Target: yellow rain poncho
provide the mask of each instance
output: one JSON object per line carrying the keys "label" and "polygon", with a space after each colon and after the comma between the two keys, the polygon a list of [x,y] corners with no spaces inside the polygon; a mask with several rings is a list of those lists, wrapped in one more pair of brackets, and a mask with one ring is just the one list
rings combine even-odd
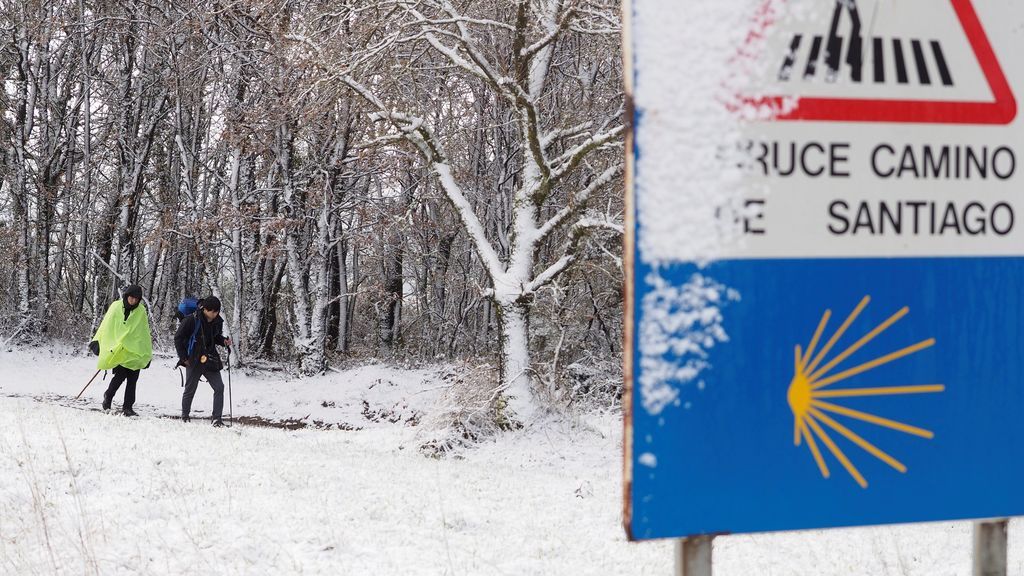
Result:
{"label": "yellow rain poncho", "polygon": [[117,300],[110,305],[93,339],[99,342],[100,350],[97,369],[108,370],[120,365],[131,370],[139,370],[145,368],[150,362],[152,355],[152,342],[146,309],[141,301],[125,321],[123,300]]}

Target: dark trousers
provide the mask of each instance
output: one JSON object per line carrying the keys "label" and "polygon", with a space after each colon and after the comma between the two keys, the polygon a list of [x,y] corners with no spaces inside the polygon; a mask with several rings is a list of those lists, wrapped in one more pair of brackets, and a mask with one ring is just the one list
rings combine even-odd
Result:
{"label": "dark trousers", "polygon": [[215,421],[221,419],[222,415],[224,396],[224,385],[219,370],[209,371],[204,371],[202,366],[187,368],[182,401],[182,416],[188,416],[190,412],[193,399],[197,389],[200,377],[205,376],[214,392],[213,413],[212,417]]}
{"label": "dark trousers", "polygon": [[104,395],[104,404],[111,402],[114,396],[123,382],[127,381],[124,394],[123,411],[132,410],[135,399],[137,381],[141,370],[131,370],[121,366],[117,366],[112,370],[113,376]]}

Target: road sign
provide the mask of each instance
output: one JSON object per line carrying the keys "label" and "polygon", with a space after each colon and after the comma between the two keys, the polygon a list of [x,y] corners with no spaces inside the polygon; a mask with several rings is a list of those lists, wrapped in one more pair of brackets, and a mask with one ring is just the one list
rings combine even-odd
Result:
{"label": "road sign", "polygon": [[1024,90],[1024,60],[1018,59],[1024,4],[992,0],[688,1],[669,11],[655,0],[633,0],[626,28],[635,116],[630,172],[627,313],[626,526],[633,539],[1024,515],[1024,353],[1024,209],[1020,160],[1024,145],[1024,128],[1015,100]]}

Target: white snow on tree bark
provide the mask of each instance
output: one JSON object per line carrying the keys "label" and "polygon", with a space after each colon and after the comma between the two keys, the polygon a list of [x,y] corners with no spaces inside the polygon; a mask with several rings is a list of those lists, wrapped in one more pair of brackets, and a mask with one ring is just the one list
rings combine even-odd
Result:
{"label": "white snow on tree bark", "polygon": [[508,406],[515,417],[523,421],[529,421],[535,416],[536,405],[533,399],[530,358],[528,343],[528,327],[524,310],[515,304],[502,304],[499,300],[502,350],[503,371],[505,375],[503,383],[505,393],[508,398]]}
{"label": "white snow on tree bark", "polygon": [[[231,334],[236,335],[234,349],[236,353],[232,361],[236,363],[243,359],[239,357],[239,353],[248,353],[243,347],[247,339],[237,337],[244,334],[248,324],[249,318],[242,313],[244,302],[246,298],[241,223],[236,220],[230,226],[232,266],[234,285],[234,292],[232,314],[231,318],[235,324],[231,329]],[[236,219],[241,212],[241,203],[239,193],[239,185],[242,151],[240,147],[236,145],[231,149],[228,190],[233,213]]]}
{"label": "white snow on tree bark", "polygon": [[[562,10],[562,0],[555,0],[547,3],[541,2],[541,9],[544,14],[543,19],[543,24],[548,33],[540,42],[541,48],[537,51],[530,63],[528,90],[531,102],[536,102],[543,90],[547,78],[553,50],[552,40],[557,34],[559,26],[557,20],[559,14]],[[530,47],[525,51],[530,52]]]}
{"label": "white snow on tree bark", "polygon": [[447,197],[455,209],[457,215],[472,241],[475,250],[489,274],[493,277],[501,273],[503,267],[496,253],[487,238],[483,227],[473,210],[471,205],[452,175],[451,168],[447,163],[433,162],[432,168]]}
{"label": "white snow on tree bark", "polygon": [[310,273],[314,274],[311,317],[309,358],[305,360],[305,368],[314,373],[321,371],[326,364],[327,311],[330,293],[329,283],[330,279],[329,257],[330,229],[331,222],[330,215],[331,206],[329,197],[325,197],[321,206],[318,224],[318,232],[312,248]]}

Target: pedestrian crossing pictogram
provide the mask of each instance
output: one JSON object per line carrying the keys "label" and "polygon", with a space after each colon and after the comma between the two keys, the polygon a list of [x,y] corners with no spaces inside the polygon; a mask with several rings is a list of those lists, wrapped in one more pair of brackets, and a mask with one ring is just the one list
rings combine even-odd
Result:
{"label": "pedestrian crossing pictogram", "polygon": [[[871,51],[869,55],[871,74],[868,80],[876,83],[895,82],[901,84],[916,82],[922,85],[939,84],[953,87],[954,82],[940,43],[936,40],[925,41],[914,39],[908,41],[898,38],[887,39],[876,37],[870,39]],[[794,67],[798,69],[801,61],[805,62],[800,79],[813,79],[818,77],[819,63],[827,67],[824,77],[829,83],[836,80],[841,64],[826,58],[824,62],[819,62],[823,40],[822,36],[814,36],[806,53],[800,52],[807,44],[802,45],[803,35],[795,34],[790,45],[790,50],[780,68],[778,77],[781,82],[794,79]],[[847,62],[853,82],[862,82],[864,64],[858,39],[850,38]],[[835,55],[841,50],[843,39],[838,37],[833,45]],[[891,69],[886,63],[890,58],[893,63]],[[910,69],[917,73],[911,76]],[[905,51],[904,46],[910,47]]]}
{"label": "pedestrian crossing pictogram", "polygon": [[[940,84],[944,86],[954,86],[953,78],[940,40],[924,38],[875,37],[865,38],[859,12],[854,0],[837,2],[832,13],[831,24],[826,34],[807,35],[802,33],[793,33],[778,74],[779,81],[821,79],[834,83],[843,68],[847,68],[851,82],[869,81],[876,83],[895,82],[901,84],[916,82],[922,85]],[[849,17],[851,32],[846,38],[839,33],[839,25],[845,13]],[[866,79],[864,74],[866,66],[870,71]]]}
{"label": "pedestrian crossing pictogram", "polygon": [[743,103],[762,111],[769,110],[772,120],[796,120],[975,124],[1008,124],[1016,115],[1016,101],[999,60],[981,24],[971,0],[905,0],[899,4],[877,0],[835,0],[828,11],[822,11],[822,17],[795,23],[768,22],[776,30],[760,30],[751,37],[777,37],[777,41],[767,43],[765,49],[771,52],[758,60],[768,74],[764,84],[755,91],[772,96],[743,97]]}

